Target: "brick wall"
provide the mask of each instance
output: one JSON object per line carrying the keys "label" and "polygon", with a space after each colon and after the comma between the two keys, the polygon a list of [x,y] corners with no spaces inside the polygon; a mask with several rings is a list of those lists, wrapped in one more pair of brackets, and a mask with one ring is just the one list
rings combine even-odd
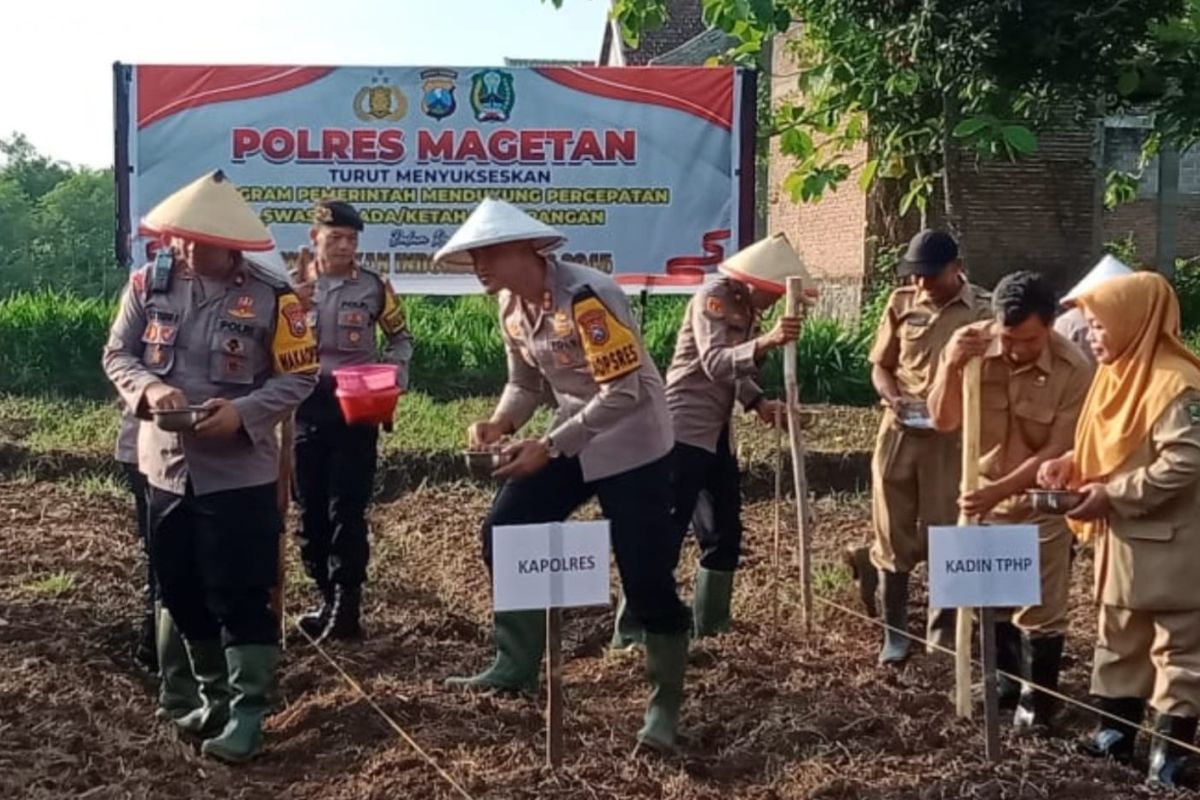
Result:
{"label": "brick wall", "polygon": [[[1122,240],[1132,233],[1140,263],[1150,265],[1157,264],[1156,230],[1158,217],[1155,199],[1140,199],[1103,213],[1103,238],[1105,242]],[[1184,258],[1200,258],[1200,195],[1180,195],[1180,205],[1177,232],[1177,255]]]}
{"label": "brick wall", "polygon": [[1001,160],[978,162],[964,157],[958,177],[961,212],[961,231],[967,267],[974,281],[991,287],[1004,275],[1018,269],[1033,269],[1049,276],[1060,290],[1068,289],[1096,260],[1099,248],[1100,176],[1095,164],[1099,157],[1098,126],[1065,124],[1061,128],[1041,133],[1038,154],[1012,162]]}

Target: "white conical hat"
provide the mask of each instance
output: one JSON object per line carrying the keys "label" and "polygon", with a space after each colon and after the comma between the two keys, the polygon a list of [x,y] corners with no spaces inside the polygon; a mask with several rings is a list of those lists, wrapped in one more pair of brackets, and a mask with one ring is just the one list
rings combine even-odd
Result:
{"label": "white conical hat", "polygon": [[164,199],[142,219],[142,228],[156,234],[169,234],[186,239],[238,250],[263,251],[275,248],[273,238],[254,210],[243,198],[237,188],[219,169],[201,177]]}
{"label": "white conical hat", "polygon": [[783,233],[777,233],[747,247],[725,261],[718,267],[719,271],[738,280],[765,290],[782,294],[786,291],[786,282],[788,277],[802,277],[806,288],[811,287],[813,282],[798,254]]}
{"label": "white conical hat", "polygon": [[547,253],[562,245],[566,238],[561,232],[543,223],[505,201],[486,197],[473,211],[463,224],[434,256],[434,263],[471,267],[473,262],[470,250],[503,243],[531,240],[538,252]]}
{"label": "white conical hat", "polygon": [[1063,300],[1064,304],[1074,300],[1079,296],[1105,281],[1112,278],[1130,274],[1134,271],[1111,255],[1106,254],[1079,283],[1064,296]]}

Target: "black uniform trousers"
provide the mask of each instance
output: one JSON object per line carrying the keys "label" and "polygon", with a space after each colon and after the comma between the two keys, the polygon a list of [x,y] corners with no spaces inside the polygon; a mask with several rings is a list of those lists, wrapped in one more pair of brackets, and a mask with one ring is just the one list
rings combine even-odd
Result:
{"label": "black uniform trousers", "polygon": [[377,456],[378,429],[376,425],[346,424],[333,399],[332,390],[324,382],[298,409],[296,419],[292,492],[300,515],[299,545],[302,559],[309,575],[324,592],[333,586],[358,587],[365,581],[369,556],[367,508],[372,495]]}
{"label": "black uniform trousers", "polygon": [[676,544],[670,512],[669,455],[649,464],[592,482],[585,482],[578,457],[554,457],[542,470],[525,478],[509,481],[500,489],[482,529],[483,555],[490,571],[492,564],[492,527],[564,521],[593,496],[598,498],[603,514],[610,522],[610,535],[629,612],[648,632],[662,634],[686,633],[691,627],[691,615],[677,594],[673,573]]}
{"label": "black uniform trousers", "polygon": [[685,443],[677,443],[672,452],[673,518],[677,529],[676,564],[690,523],[700,548],[700,567],[716,571],[735,571],[739,563],[742,536],[740,478],[736,457],[731,450],[729,430],[727,426],[721,433],[715,453]]}
{"label": "black uniform trousers", "polygon": [[146,570],[146,582],[143,592],[144,605],[147,613],[153,613],[155,603],[158,599],[158,588],[153,566],[150,547],[147,503],[148,485],[146,478],[139,470],[136,464],[120,462],[127,487],[134,498],[136,514],[137,533],[145,560]]}
{"label": "black uniform trousers", "polygon": [[277,507],[276,482],[196,496],[189,485],[183,496],[151,486],[148,493],[151,549],[162,600],[186,640],[220,640],[225,647],[252,644],[276,644],[279,633],[279,622],[270,606],[270,593],[276,582],[282,521]]}

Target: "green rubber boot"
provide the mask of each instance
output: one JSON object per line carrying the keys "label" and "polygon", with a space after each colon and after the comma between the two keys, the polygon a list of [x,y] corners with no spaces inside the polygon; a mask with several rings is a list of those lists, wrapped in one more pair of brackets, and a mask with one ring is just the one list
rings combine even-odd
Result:
{"label": "green rubber boot", "polygon": [[446,679],[445,686],[449,688],[476,689],[537,694],[542,656],[545,648],[546,628],[546,611],[531,610],[529,611],[503,612],[494,614],[494,638],[497,652],[493,664],[482,673],[468,677],[453,677]]}
{"label": "green rubber boot", "polygon": [[177,720],[200,708],[202,704],[198,685],[192,671],[191,663],[182,639],[168,610],[156,603],[155,614],[155,645],[159,667],[160,683],[156,718],[163,721]]}
{"label": "green rubber boot", "polygon": [[222,729],[228,721],[231,692],[228,677],[225,654],[219,640],[200,640],[185,643],[191,662],[192,671],[199,684],[200,707],[174,721],[184,733],[204,737],[210,736]]}
{"label": "green rubber boot", "polygon": [[694,634],[696,639],[728,632],[731,627],[731,602],[735,572],[730,571],[717,571],[700,568],[697,573],[693,604]]}
{"label": "green rubber boot", "polygon": [[684,698],[684,682],[688,652],[688,634],[659,634],[647,633],[645,637],[646,657],[646,674],[651,687],[649,702],[644,718],[644,724],[637,736],[639,744],[663,753],[673,753],[676,749],[679,718]]}
{"label": "green rubber boot", "polygon": [[203,742],[201,752],[222,761],[235,764],[245,763],[254,757],[262,747],[262,722],[268,711],[268,696],[272,689],[280,649],[275,645],[254,644],[227,647],[225,653],[232,696],[229,706],[228,721],[220,734]]}
{"label": "green rubber boot", "polygon": [[615,616],[614,633],[609,645],[610,652],[616,655],[625,655],[643,647],[645,642],[645,631],[639,622],[635,620],[629,611],[627,601],[622,591]]}

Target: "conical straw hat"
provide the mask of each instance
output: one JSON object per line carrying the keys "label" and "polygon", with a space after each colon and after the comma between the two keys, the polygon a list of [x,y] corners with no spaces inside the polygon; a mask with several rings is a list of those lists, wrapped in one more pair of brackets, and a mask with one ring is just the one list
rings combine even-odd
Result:
{"label": "conical straw hat", "polygon": [[814,283],[797,254],[784,233],[777,233],[747,247],[723,262],[719,267],[719,271],[740,281],[764,290],[781,294],[786,293],[786,282],[789,277],[802,277],[807,288]]}
{"label": "conical straw hat", "polygon": [[222,171],[218,170],[201,177],[164,199],[142,219],[142,227],[156,234],[170,234],[189,240],[243,251],[264,251],[273,249],[275,245],[271,234],[232,182],[227,179]]}
{"label": "conical straw hat", "polygon": [[1129,267],[1111,255],[1106,254],[1087,274],[1080,282],[1065,295],[1063,299],[1064,303],[1070,302],[1099,284],[1111,278],[1129,274],[1133,272]]}
{"label": "conical straw hat", "polygon": [[543,223],[505,201],[486,197],[475,209],[463,224],[434,256],[434,263],[468,267],[473,266],[473,259],[469,251],[491,245],[527,240],[531,241],[538,252],[545,254],[562,245],[566,238],[561,232]]}

